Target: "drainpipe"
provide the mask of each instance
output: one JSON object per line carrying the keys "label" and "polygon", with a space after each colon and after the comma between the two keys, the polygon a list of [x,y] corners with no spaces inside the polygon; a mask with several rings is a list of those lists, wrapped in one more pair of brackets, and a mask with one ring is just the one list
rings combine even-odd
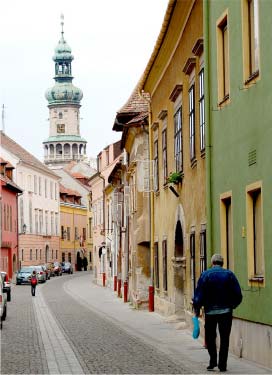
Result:
{"label": "drainpipe", "polygon": [[[98,177],[102,179],[103,181],[103,220],[102,231],[104,235],[104,239],[106,239],[105,232],[105,180],[104,176],[101,175],[101,172],[99,172]],[[101,257],[103,260],[103,271],[102,275],[103,285],[105,288],[106,284],[106,258],[105,254],[102,254]],[[105,242],[106,244],[106,241]],[[106,247],[105,248],[106,250]]]}
{"label": "drainpipe", "polygon": [[207,247],[210,257],[213,250],[212,222],[212,188],[211,181],[212,183],[211,168],[211,131],[210,108],[210,100],[211,102],[210,93],[210,75],[209,50],[209,2],[210,1],[206,0],[203,2],[204,6],[203,13],[204,11],[204,59],[205,63],[204,70],[205,96],[205,112],[206,116],[205,120],[206,124],[206,196],[207,218]]}
{"label": "drainpipe", "polygon": [[[149,296],[149,312],[154,312],[154,192],[152,189],[149,194],[150,198],[150,259],[150,275]],[[149,160],[151,163],[153,152],[152,131],[151,126],[152,128],[152,124],[151,101],[151,96],[149,95],[150,99],[145,98],[139,90],[138,95],[144,100],[148,103],[148,131],[149,137],[148,135],[149,145]],[[149,180],[152,181],[152,170],[153,169],[149,168]]]}

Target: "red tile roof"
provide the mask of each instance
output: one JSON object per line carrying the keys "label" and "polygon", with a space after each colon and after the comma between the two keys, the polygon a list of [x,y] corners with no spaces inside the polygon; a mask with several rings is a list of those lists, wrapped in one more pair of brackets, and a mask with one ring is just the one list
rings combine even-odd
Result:
{"label": "red tile roof", "polygon": [[148,111],[148,104],[147,100],[150,96],[146,93],[143,94],[143,98],[139,95],[138,88],[138,84],[127,101],[121,108],[117,113],[117,114],[126,113],[138,113],[144,111]]}
{"label": "red tile roof", "polygon": [[10,138],[1,130],[0,133],[0,143],[4,148],[8,150],[15,155],[23,162],[28,165],[39,169],[46,173],[58,178],[59,178],[56,174],[47,167],[35,157],[18,144],[13,140]]}
{"label": "red tile roof", "polygon": [[81,196],[77,191],[66,188],[64,185],[60,184],[60,193],[62,194],[66,194],[70,196],[74,196],[81,197]]}

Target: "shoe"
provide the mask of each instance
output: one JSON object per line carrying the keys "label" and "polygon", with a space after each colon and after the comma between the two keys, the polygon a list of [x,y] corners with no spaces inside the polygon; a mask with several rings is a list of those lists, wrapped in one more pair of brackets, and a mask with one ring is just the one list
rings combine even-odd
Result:
{"label": "shoe", "polygon": [[219,371],[222,372],[226,372],[228,370],[224,367],[225,368],[220,367],[222,368],[219,367]]}
{"label": "shoe", "polygon": [[208,371],[212,371],[217,365],[218,364],[210,364],[207,368]]}

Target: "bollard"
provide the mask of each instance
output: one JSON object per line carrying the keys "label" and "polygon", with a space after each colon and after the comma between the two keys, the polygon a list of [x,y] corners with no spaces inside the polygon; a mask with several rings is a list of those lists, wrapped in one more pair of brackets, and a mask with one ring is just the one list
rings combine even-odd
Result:
{"label": "bollard", "polygon": [[114,291],[117,291],[117,276],[114,276]]}
{"label": "bollard", "polygon": [[124,302],[126,303],[127,302],[128,290],[128,283],[126,280],[124,283]]}
{"label": "bollard", "polygon": [[149,286],[149,312],[154,312],[154,288],[153,286]]}
{"label": "bollard", "polygon": [[121,297],[121,279],[118,279],[117,286],[117,293],[118,297]]}
{"label": "bollard", "polygon": [[106,283],[106,274],[104,273],[102,274],[103,280],[103,287],[105,287]]}

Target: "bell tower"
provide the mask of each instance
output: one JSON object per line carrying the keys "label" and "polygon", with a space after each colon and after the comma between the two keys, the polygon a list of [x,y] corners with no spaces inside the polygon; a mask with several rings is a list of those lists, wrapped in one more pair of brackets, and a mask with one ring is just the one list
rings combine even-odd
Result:
{"label": "bell tower", "polygon": [[64,38],[64,18],[62,14],[61,19],[61,37],[55,49],[53,59],[55,66],[55,85],[47,90],[45,96],[48,102],[50,127],[49,132],[49,138],[43,142],[44,148],[44,163],[48,165],[64,165],[72,161],[81,161],[86,159],[86,146],[87,142],[80,134],[80,104],[83,94],[81,90],[73,85],[72,66],[72,62],[74,58],[71,52],[71,49]]}

